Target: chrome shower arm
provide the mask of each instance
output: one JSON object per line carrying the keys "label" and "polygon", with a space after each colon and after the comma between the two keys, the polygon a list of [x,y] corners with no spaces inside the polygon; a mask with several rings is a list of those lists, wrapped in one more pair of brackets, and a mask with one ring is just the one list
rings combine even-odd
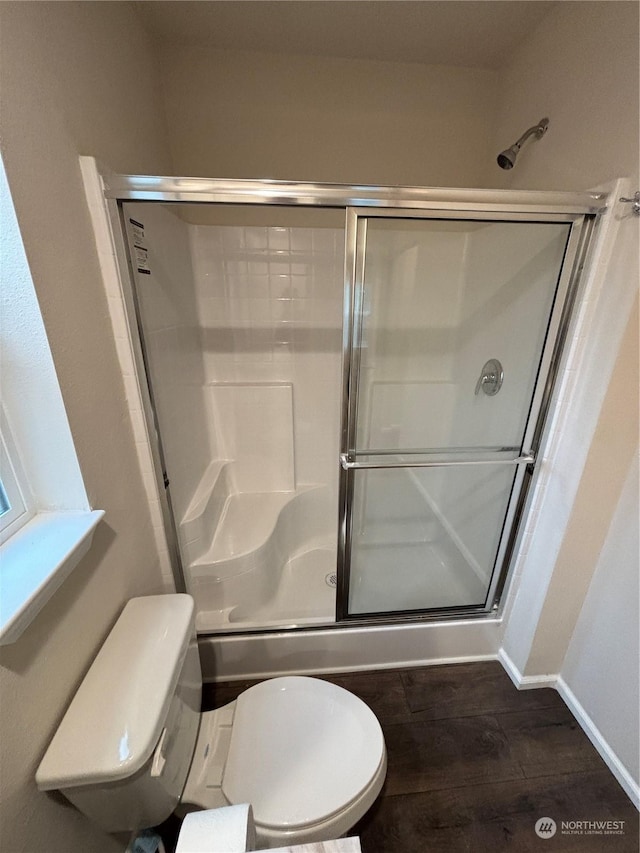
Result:
{"label": "chrome shower arm", "polygon": [[549,124],[549,118],[542,118],[538,124],[527,129],[523,135],[514,143],[513,147],[520,149],[522,145],[527,139],[533,135],[535,135],[536,139],[540,139],[547,131]]}

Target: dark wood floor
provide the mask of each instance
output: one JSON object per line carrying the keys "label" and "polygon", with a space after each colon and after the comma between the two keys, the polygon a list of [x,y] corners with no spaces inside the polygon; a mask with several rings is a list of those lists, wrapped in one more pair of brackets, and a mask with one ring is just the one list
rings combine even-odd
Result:
{"label": "dark wood floor", "polygon": [[[321,676],[361,697],[375,712],[383,727],[388,751],[388,771],[385,786],[374,806],[352,831],[360,836],[363,853],[495,853],[499,851],[583,853],[637,853],[639,848],[638,813],[554,689],[517,691],[497,661],[399,670]],[[562,835],[562,821],[625,821],[624,835]],[[228,703],[255,681],[204,685],[203,708],[208,709]],[[554,838],[539,838],[533,829],[539,817],[552,817],[559,826]]]}

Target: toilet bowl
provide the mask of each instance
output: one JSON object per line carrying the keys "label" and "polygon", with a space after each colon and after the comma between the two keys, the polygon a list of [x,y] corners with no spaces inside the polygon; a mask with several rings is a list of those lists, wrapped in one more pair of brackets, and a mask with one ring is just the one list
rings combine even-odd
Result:
{"label": "toilet bowl", "polygon": [[258,849],[329,840],[344,834],[367,812],[382,787],[386,772],[386,750],[379,722],[371,710],[353,694],[322,679],[300,676],[275,677],[247,689],[234,702],[213,711],[200,713],[202,680],[194,626],[194,603],[189,595],[177,594],[134,599],[129,601],[77,692],[35,775],[40,790],[60,790],[75,806],[109,832],[127,832],[160,824],[172,813],[250,803],[253,809]]}

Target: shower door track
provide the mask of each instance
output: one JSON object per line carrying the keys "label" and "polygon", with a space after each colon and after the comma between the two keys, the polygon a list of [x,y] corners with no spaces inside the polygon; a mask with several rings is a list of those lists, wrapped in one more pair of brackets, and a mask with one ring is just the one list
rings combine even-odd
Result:
{"label": "shower door track", "polygon": [[575,192],[407,187],[292,182],[273,180],[218,179],[131,175],[123,175],[102,171],[105,198],[120,201],[155,201],[169,203],[205,203],[247,205],[276,205],[345,208],[351,207],[382,208],[409,210],[460,212],[493,212],[500,213],[594,215],[605,212],[607,194],[594,192]]}
{"label": "shower door track", "polygon": [[[114,174],[103,169],[101,176],[119,267],[128,270],[128,288],[124,289],[125,312],[138,374],[165,531],[177,591],[186,591],[186,586],[166,477],[156,410],[151,391],[141,324],[123,228],[122,203],[127,201],[187,204],[240,205],[275,205],[345,209],[346,225],[345,298],[343,354],[343,404],[340,487],[337,619],[335,623],[240,629],[236,631],[200,631],[201,636],[225,636],[292,631],[324,630],[398,623],[495,617],[518,543],[539,448],[595,220],[606,210],[606,193],[526,191],[372,186],[263,180],[217,179]],[[485,221],[561,222],[571,224],[571,233],[561,270],[562,298],[555,303],[539,370],[546,379],[537,382],[522,448],[480,448],[493,454],[493,460],[397,462],[397,467],[420,467],[505,462],[516,465],[517,469],[487,602],[480,605],[374,613],[347,616],[348,566],[345,562],[350,536],[346,507],[353,490],[352,469],[395,467],[396,463],[360,463],[352,451],[353,417],[355,413],[353,347],[353,322],[355,305],[357,217],[366,216]],[[509,459],[497,459],[501,451],[516,451]]]}

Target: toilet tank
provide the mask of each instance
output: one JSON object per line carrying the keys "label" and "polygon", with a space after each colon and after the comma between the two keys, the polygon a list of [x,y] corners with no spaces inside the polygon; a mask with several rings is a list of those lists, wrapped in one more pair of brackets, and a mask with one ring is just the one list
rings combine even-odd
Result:
{"label": "toilet tank", "polygon": [[202,680],[195,630],[193,600],[189,595],[173,594],[136,598],[128,602],[75,695],[37,771],[35,779],[40,790],[60,790],[71,803],[108,832],[131,831],[160,824],[173,812],[182,794],[197,737],[200,715]]}

